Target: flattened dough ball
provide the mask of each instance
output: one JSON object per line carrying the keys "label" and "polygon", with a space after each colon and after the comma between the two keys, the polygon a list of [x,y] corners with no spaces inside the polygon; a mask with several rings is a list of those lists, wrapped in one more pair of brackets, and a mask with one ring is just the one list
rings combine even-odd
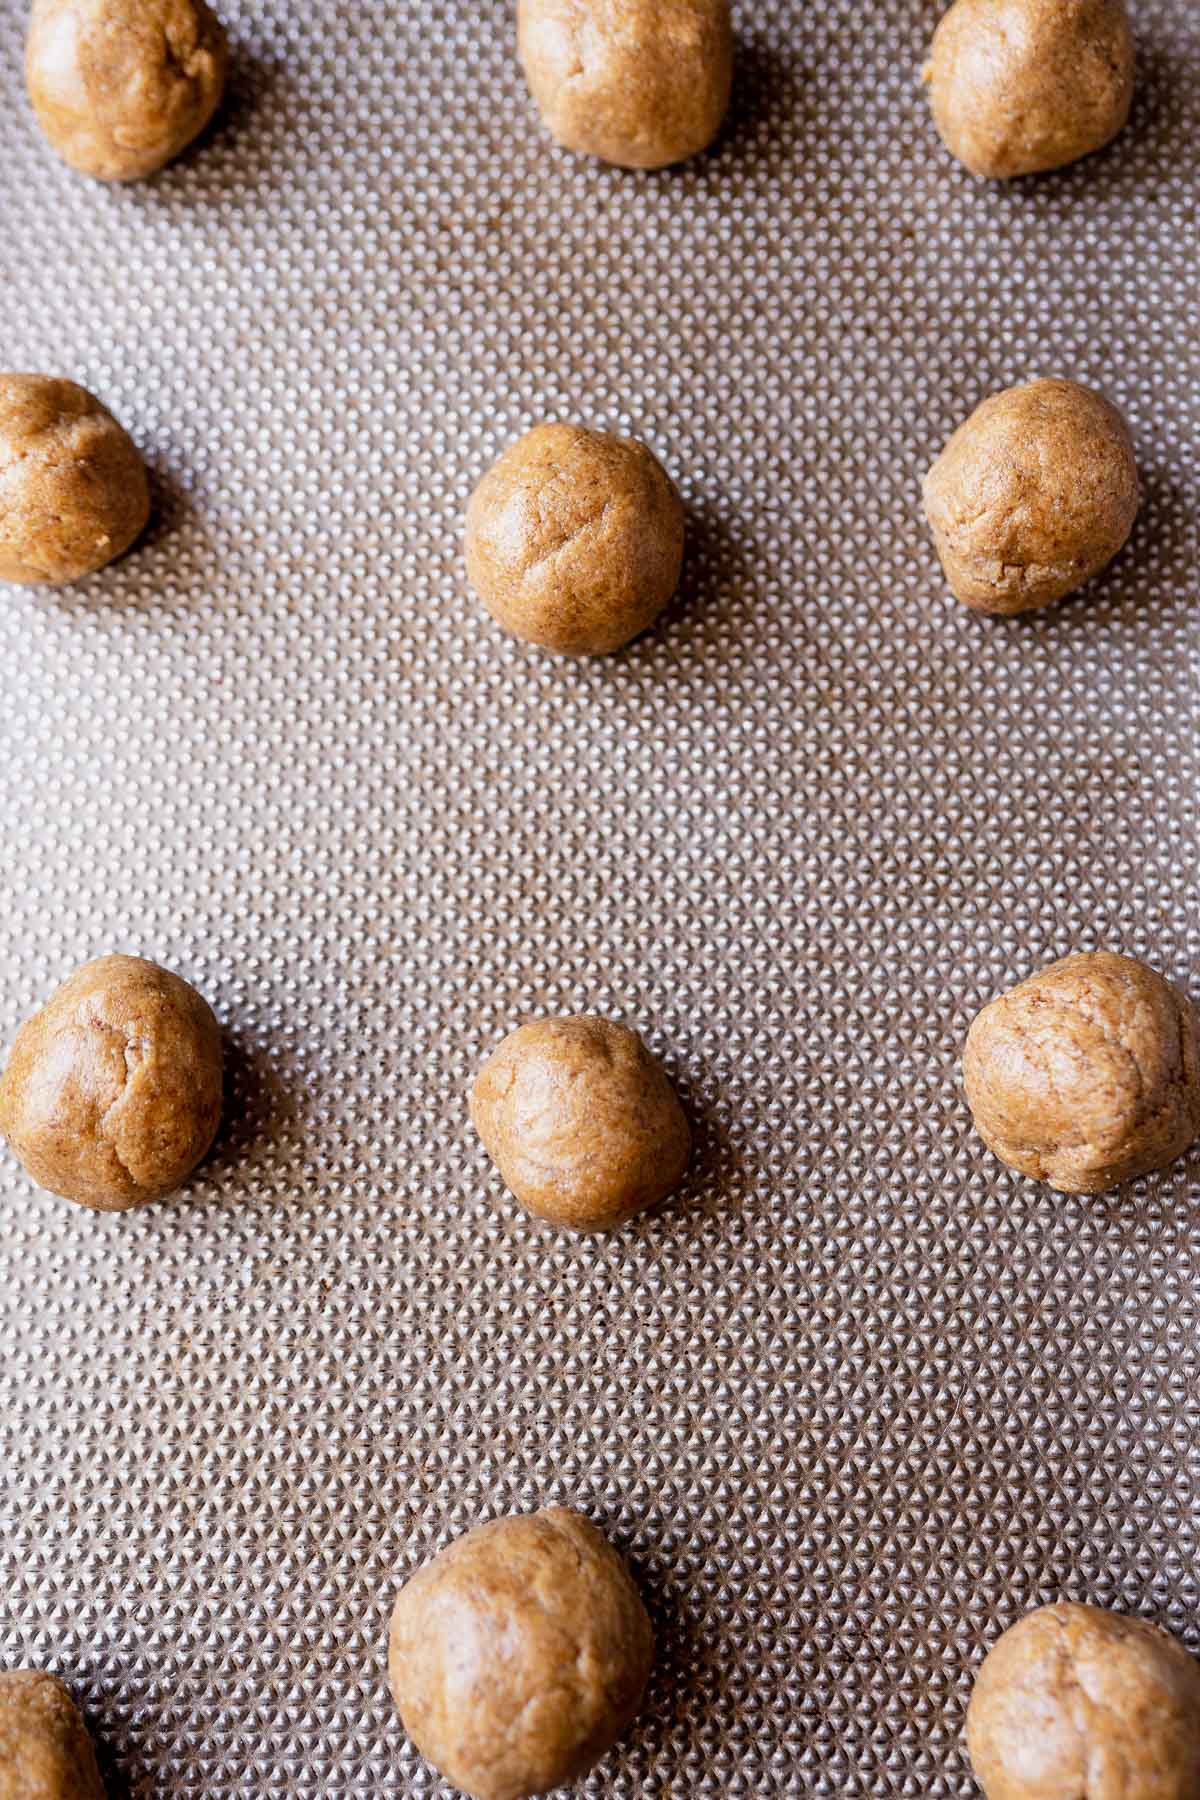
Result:
{"label": "flattened dough ball", "polygon": [[968,1034],[963,1061],[964,1082],[975,1126],[989,1147],[1011,1168],[1068,1193],[1095,1193],[1168,1165],[1184,1153],[1200,1134],[1200,1041],[1196,1014],[1189,1000],[1157,973],[1131,957],[1106,952],[1077,954],[1055,963],[989,1003],[975,1019]]}
{"label": "flattened dough ball", "polygon": [[729,103],[733,64],[733,35],[729,0],[518,0],[518,46],[529,88],[551,134],[566,148],[629,168],[658,168],[684,160],[707,148],[719,132]]}
{"label": "flattened dough ball", "polygon": [[33,0],[26,46],[26,84],[36,118],[51,147],[70,166],[92,177],[127,182],[154,173],[177,155],[207,125],[222,97],[227,69],[227,41],[222,26],[204,0]]}
{"label": "flattened dough ball", "polygon": [[1064,1603],[1037,1609],[1001,1636],[985,1659],[975,1683],[967,1715],[967,1745],[974,1772],[988,1800],[1066,1800],[1073,1795],[1118,1800],[1200,1800],[1200,1667],[1176,1640],[1148,1623],[1085,1605]]}
{"label": "flattened dough ball", "polygon": [[533,1514],[499,1519],[468,1532],[417,1573],[401,1590],[392,1615],[388,1659],[389,1683],[406,1730],[423,1756],[453,1785],[479,1800],[517,1800],[552,1789],[583,1774],[623,1734],[638,1709],[652,1660],[653,1640],[649,1618],[622,1560],[586,1518],[571,1510],[551,1508]]}
{"label": "flattened dough ball", "polygon": [[90,1736],[67,1689],[55,1676],[37,1670],[0,1671],[0,1800],[104,1800],[104,1792]]}
{"label": "flattened dough ball", "polygon": [[674,593],[681,573],[684,539],[684,509],[674,486],[653,454],[642,443],[572,424],[553,423],[535,427],[507,449],[477,486],[468,505],[465,548],[469,580],[499,624],[517,637],[556,652],[577,656],[606,654],[620,647],[648,627]]}
{"label": "flattened dough ball", "polygon": [[151,962],[125,955],[108,955],[85,964],[57,990],[45,1007],[20,1028],[0,1084],[0,1129],[32,1179],[42,1187],[99,1211],[122,1211],[165,1196],[177,1189],[211,1146],[220,1120],[222,1097],[222,1047],[219,1026],[207,1003],[188,982]]}
{"label": "flattened dough ball", "polygon": [[1017,386],[990,397],[956,430],[926,476],[923,488],[924,507],[950,589],[966,605],[981,612],[1009,615],[1045,607],[1082,587],[1117,555],[1130,535],[1139,505],[1139,484],[1131,436],[1121,415],[1105,397],[1073,381],[1054,377]]}
{"label": "flattened dough ball", "polygon": [[586,1233],[613,1228],[665,1198],[680,1183],[690,1157],[690,1131],[684,1111],[664,1071],[632,1029],[599,1017],[584,1015],[530,1022],[509,1034],[485,1063],[474,1084],[470,1107],[473,1124],[518,1202],[537,1217]]}
{"label": "flattened dough ball", "polygon": [[0,373],[0,580],[26,584],[64,584],[94,572],[124,552],[142,532],[149,517],[150,497],[144,463],[127,433],[95,397],[72,381],[36,374]]}
{"label": "flattened dough ball", "polygon": [[1125,0],[956,0],[939,24],[925,70],[936,127],[947,147],[973,174],[1003,179],[1051,169],[1070,163],[1106,145],[1127,122],[1133,94],[1135,52]]}

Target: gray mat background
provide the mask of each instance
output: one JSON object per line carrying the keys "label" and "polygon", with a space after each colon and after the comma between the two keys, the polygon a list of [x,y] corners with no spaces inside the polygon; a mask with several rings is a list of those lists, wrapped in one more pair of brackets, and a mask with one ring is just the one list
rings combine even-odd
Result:
{"label": "gray mat background", "polygon": [[[991,993],[1062,952],[1103,945],[1136,952],[1197,989],[1196,650],[1200,28],[1188,0],[1138,0],[1142,80],[1132,127],[1113,149],[1064,174],[1000,189],[974,184],[937,147],[915,77],[940,7],[926,0],[743,3],[735,112],[715,153],[678,171],[639,177],[569,159],[542,135],[517,73],[507,4],[225,0],[237,65],[221,125],[168,173],[110,191],[61,169],[32,132],[20,82],[21,9],[4,0],[0,29],[1,362],[80,378],[125,420],[155,467],[158,517],[140,551],[66,595],[2,594],[0,1021],[4,1038],[79,960],[124,947],[185,972],[214,1002],[230,1043],[229,1123],[204,1173],[176,1205],[98,1218],[34,1191],[5,1155],[0,1202],[0,1659],[61,1669],[88,1707],[117,1796],[419,1795],[442,1791],[403,1738],[383,1685],[386,1614],[403,1573],[480,1517],[557,1500],[582,1506],[630,1553],[657,1620],[661,1654],[643,1721],[586,1785],[588,1795],[969,1795],[961,1715],[981,1646],[1033,1604],[1065,1593],[1153,1616],[1200,1647],[1199,1159],[1104,1201],[1064,1199],[1008,1176],[972,1140],[955,1070],[966,1021]],[[458,534],[471,484],[515,432],[553,414],[638,432],[676,473],[692,515],[685,589],[656,629],[613,660],[573,667],[504,641],[464,589]],[[918,477],[952,426],[988,389],[1052,371],[1101,383],[1132,418],[1147,496],[1131,547],[1084,598],[1026,622],[982,622],[947,601],[917,513]],[[464,1117],[469,1076],[500,1033],[534,1012],[590,1007],[639,1025],[678,1078],[699,1127],[694,1177],[662,1212],[605,1241],[575,1242],[522,1219],[491,1173]]]}

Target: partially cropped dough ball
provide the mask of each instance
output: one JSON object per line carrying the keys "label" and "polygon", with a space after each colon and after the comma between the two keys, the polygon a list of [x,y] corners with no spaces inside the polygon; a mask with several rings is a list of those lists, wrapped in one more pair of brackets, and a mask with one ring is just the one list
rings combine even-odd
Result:
{"label": "partially cropped dough ball", "polygon": [[648,1616],[622,1560],[587,1519],[569,1509],[549,1508],[534,1514],[500,1519],[471,1530],[418,1572],[400,1592],[392,1616],[388,1660],[389,1682],[405,1728],[424,1757],[454,1786],[479,1800],[521,1800],[581,1777],[626,1729],[638,1709],[651,1665],[653,1642]]}
{"label": "partially cropped dough ball", "polygon": [[537,1021],[519,1027],[504,1039],[479,1072],[471,1098],[471,1119],[509,1188],[524,1207],[538,1217],[584,1232],[611,1229],[665,1198],[681,1181],[690,1156],[690,1129],[669,1078],[633,1030],[599,1017],[585,1015]]}
{"label": "partially cropped dough ball", "polygon": [[968,607],[987,613],[1009,615],[1044,607],[1079,589],[1115,557],[1130,536],[1139,504],[1139,484],[1131,436],[1121,415],[1105,397],[1071,380],[1052,377],[1005,390],[984,401],[954,433],[924,479],[924,507],[951,592]]}
{"label": "partially cropped dough ball", "polygon": [[1200,1800],[1200,1667],[1174,1638],[1147,1623],[1086,1605],[1062,1603],[1037,1609],[1001,1636],[985,1659],[975,1683],[967,1715],[967,1745],[975,1775],[988,1800]]}
{"label": "partially cropped dough ball", "polygon": [[651,624],[678,586],[684,547],[684,509],[674,486],[653,454],[642,443],[571,424],[551,423],[534,428],[507,449],[474,490],[467,512],[466,555],[469,580],[499,624],[517,637],[556,652],[577,656],[606,654],[625,644]]}
{"label": "partially cropped dough ball", "polygon": [[83,965],[19,1031],[0,1084],[0,1129],[32,1179],[42,1187],[100,1211],[120,1211],[161,1198],[177,1189],[211,1146],[220,1120],[222,1097],[222,1047],[219,1026],[206,1002],[188,982],[145,959],[110,954]]}
{"label": "partially cropped dough ball", "polygon": [[925,72],[937,129],[950,151],[977,176],[1005,178],[1057,168],[1101,148],[1119,133],[1129,116],[1134,84],[1134,47],[1125,0],[955,0],[936,31]]}
{"label": "partially cropped dough ball", "polygon": [[530,90],[550,132],[566,148],[630,168],[658,168],[684,160],[708,147],[720,129],[731,97],[733,38],[729,0],[518,0],[519,50]]}
{"label": "partially cropped dough ball", "polygon": [[1153,970],[1129,956],[1098,952],[1073,955],[1050,966],[986,1005],[970,1027],[963,1059],[964,1083],[976,1127],[990,1148],[1015,1170],[1069,1193],[1097,1193],[1172,1163],[1200,1136],[1200,1034],[1191,1002]]}
{"label": "partially cropped dough ball", "polygon": [[65,162],[83,173],[106,180],[127,181],[152,174],[177,155],[208,123],[221,99],[228,65],[225,31],[204,0],[33,0],[26,50],[26,83],[35,115],[50,145]]}
{"label": "partially cropped dough ball", "polygon": [[78,1711],[63,1683],[50,1674],[31,1670],[0,1672],[0,1800],[104,1800],[104,1791],[90,1738]]}
{"label": "partially cropped dough ball", "polygon": [[0,373],[0,580],[26,584],[64,584],[96,571],[126,550],[140,534],[149,518],[150,496],[144,464],[129,436],[97,399],[72,381],[35,374]]}

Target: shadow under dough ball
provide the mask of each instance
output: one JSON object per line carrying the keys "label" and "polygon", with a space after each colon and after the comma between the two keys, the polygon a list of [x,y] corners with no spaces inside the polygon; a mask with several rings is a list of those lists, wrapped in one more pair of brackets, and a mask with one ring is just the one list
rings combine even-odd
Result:
{"label": "shadow under dough ball", "polygon": [[143,460],[126,432],[95,397],[72,381],[36,374],[0,373],[0,580],[17,583],[62,585],[94,572],[124,552],[144,530],[150,511],[149,488]]}
{"label": "shadow under dough ball", "polygon": [[527,83],[543,119],[554,138],[567,149],[635,169],[658,168],[684,160],[708,148],[719,131],[729,104],[733,64],[733,35],[729,0],[518,0],[518,44]]}
{"label": "shadow under dough ball", "polygon": [[1044,607],[1076,591],[1111,562],[1129,538],[1139,505],[1139,483],[1131,436],[1121,415],[1105,397],[1071,380],[1053,377],[1014,387],[986,399],[954,433],[924,479],[923,504],[949,587],[957,598],[972,609],[991,614],[1011,615]]}
{"label": "shadow under dough ball", "polygon": [[652,1660],[653,1637],[646,1611],[622,1560],[586,1518],[568,1509],[550,1508],[531,1515],[499,1519],[471,1530],[413,1576],[399,1593],[392,1616],[388,1658],[389,1684],[406,1730],[423,1756],[452,1784],[477,1800],[521,1800],[571,1781],[591,1767],[627,1728],[639,1707]]}
{"label": "shadow under dough ball", "polygon": [[33,0],[26,46],[26,85],[36,118],[51,147],[69,165],[87,175],[110,181],[127,181],[151,175],[179,154],[201,131],[215,112],[224,91],[228,57],[225,31],[204,0]]}
{"label": "shadow under dough ball", "polygon": [[1069,1193],[1098,1193],[1175,1162],[1200,1135],[1200,1042],[1196,1015],[1189,1000],[1153,970],[1128,956],[1096,951],[1072,956],[1053,964],[986,1005],[968,1032],[963,1060],[964,1083],[975,1126],[990,1149],[1015,1170]]}
{"label": "shadow under dough ball", "polygon": [[1106,145],[1123,129],[1133,96],[1135,52],[1125,0],[956,0],[939,24],[925,69],[935,123],[946,146],[971,172],[982,177],[1007,178],[1062,167]]}
{"label": "shadow under dough ball", "polygon": [[0,1672],[0,1800],[104,1800],[104,1791],[90,1738],[79,1712],[64,1685],[51,1674],[30,1670]]}
{"label": "shadow under dough ball", "polygon": [[108,955],[83,965],[19,1031],[0,1084],[0,1129],[32,1179],[45,1189],[100,1211],[121,1211],[164,1197],[178,1188],[211,1146],[220,1120],[222,1100],[222,1046],[219,1026],[209,1006],[189,983],[151,962],[125,955]]}
{"label": "shadow under dough ball", "polygon": [[1064,1800],[1077,1795],[1129,1800],[1200,1800],[1200,1667],[1175,1639],[1148,1623],[1082,1604],[1062,1603],[1033,1611],[999,1638],[980,1668],[967,1712],[967,1745],[974,1773],[988,1800]]}
{"label": "shadow under dough ball", "polygon": [[584,1233],[612,1229],[666,1198],[681,1181],[690,1157],[691,1139],[686,1115],[666,1074],[633,1030],[602,1018],[585,1015],[530,1022],[507,1035],[476,1077],[470,1104],[471,1119],[504,1180],[521,1205],[537,1217]]}
{"label": "shadow under dough ball", "polygon": [[497,622],[514,636],[552,651],[577,656],[606,654],[626,644],[651,624],[679,586],[684,544],[684,511],[679,496],[659,462],[642,443],[572,424],[552,423],[535,427],[508,448],[476,487],[467,510],[465,549],[469,580]]}

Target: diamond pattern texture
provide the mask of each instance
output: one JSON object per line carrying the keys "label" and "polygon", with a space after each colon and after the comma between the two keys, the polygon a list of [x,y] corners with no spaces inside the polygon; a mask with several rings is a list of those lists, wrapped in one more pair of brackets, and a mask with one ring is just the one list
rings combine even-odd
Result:
{"label": "diamond pattern texture", "polygon": [[[942,1796],[974,1793],[960,1742],[963,1705],[983,1645],[1032,1605],[1064,1593],[1152,1616],[1200,1647],[1199,1159],[1102,1201],[1064,1199],[1008,1175],[973,1141],[956,1071],[965,1024],[986,997],[1061,953],[1107,944],[1200,985],[1195,802],[1200,39],[1189,0],[1138,0],[1141,82],[1132,126],[1112,149],[1062,174],[1001,188],[974,183],[936,145],[916,76],[939,9],[931,0],[745,0],[734,116],[711,156],[642,177],[568,158],[539,129],[516,68],[510,6],[450,0],[225,0],[237,64],[220,127],[153,182],[110,191],[60,168],[32,130],[20,82],[17,0],[0,17],[5,362],[82,379],[126,422],[154,466],[157,518],[140,550],[71,592],[3,592],[0,784],[8,881],[0,925],[0,1026],[5,1037],[79,960],[118,947],[154,956],[198,983],[229,1034],[229,1121],[213,1157],[180,1201],[124,1217],[95,1217],[35,1191],[6,1156],[0,1190],[0,1658],[64,1672],[89,1710],[116,1796],[423,1796],[445,1791],[404,1739],[384,1687],[385,1619],[402,1576],[477,1519],[553,1501],[580,1505],[629,1553],[656,1618],[661,1653],[642,1722],[581,1788],[589,1796]],[[573,666],[504,640],[464,586],[460,520],[472,483],[513,434],[550,415],[638,433],[676,473],[691,515],[685,587],[656,629],[612,660]],[[1025,622],[980,621],[947,599],[918,513],[919,476],[952,427],[990,389],[1055,371],[1103,385],[1133,422],[1147,494],[1132,546],[1083,598]],[[503,1193],[465,1119],[468,1080],[499,1035],[532,1013],[588,1008],[624,1017],[666,1058],[699,1128],[687,1191],[618,1236],[578,1243],[524,1219]]]}

